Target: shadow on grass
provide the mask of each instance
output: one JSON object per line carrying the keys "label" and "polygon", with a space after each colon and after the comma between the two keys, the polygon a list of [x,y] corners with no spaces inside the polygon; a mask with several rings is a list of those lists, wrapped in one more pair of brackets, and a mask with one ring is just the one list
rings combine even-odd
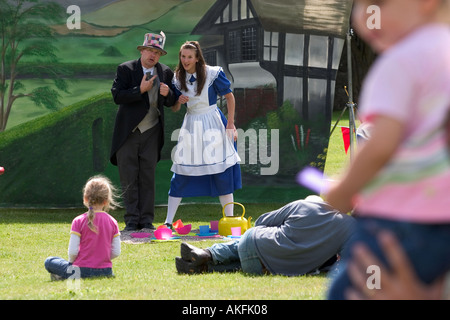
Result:
{"label": "shadow on grass", "polygon": [[[86,208],[54,208],[50,209],[36,208],[0,208],[0,224],[11,224],[15,223],[20,224],[46,223],[53,224],[70,224],[75,217],[85,212]],[[217,201],[217,204],[213,203],[209,204],[200,203],[196,204],[181,204],[173,221],[180,219],[185,223],[208,223],[212,220],[219,220],[223,217],[221,205]],[[284,204],[280,203],[264,203],[260,204],[244,204],[245,208],[244,218],[252,217],[252,223],[261,215],[267,212],[280,208]],[[157,206],[155,209],[155,216],[154,223],[156,226],[164,223],[167,211],[167,206]],[[108,212],[118,221],[119,224],[124,223],[124,218],[125,210],[122,208]],[[243,214],[241,207],[235,206],[235,216],[240,216]]]}
{"label": "shadow on grass", "polygon": [[18,208],[0,208],[0,224],[9,224],[16,223],[20,224],[37,223],[48,223],[52,224],[63,223],[71,222],[76,216],[84,212],[83,208],[63,209],[52,209]]}

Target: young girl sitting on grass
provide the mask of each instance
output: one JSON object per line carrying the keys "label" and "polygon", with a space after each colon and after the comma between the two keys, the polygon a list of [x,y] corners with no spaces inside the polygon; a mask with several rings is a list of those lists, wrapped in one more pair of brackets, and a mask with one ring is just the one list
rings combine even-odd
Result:
{"label": "young girl sitting on grass", "polygon": [[69,257],[68,261],[58,257],[50,257],[45,260],[45,268],[51,275],[51,280],[58,280],[67,279],[72,276],[84,278],[100,276],[108,277],[113,276],[111,260],[120,255],[121,247],[120,234],[117,221],[103,210],[113,209],[116,205],[115,198],[115,189],[108,178],[101,176],[94,176],[88,180],[83,191],[83,195],[84,205],[88,208],[87,212],[76,217],[72,222],[68,252]]}

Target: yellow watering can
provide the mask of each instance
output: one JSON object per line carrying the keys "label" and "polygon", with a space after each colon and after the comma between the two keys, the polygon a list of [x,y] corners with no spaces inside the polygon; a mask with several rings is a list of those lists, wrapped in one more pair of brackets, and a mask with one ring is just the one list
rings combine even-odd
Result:
{"label": "yellow watering can", "polygon": [[[247,229],[251,228],[251,216],[248,220],[244,218],[245,212],[245,207],[241,203],[235,202],[231,202],[224,205],[223,210],[223,218],[220,219],[218,225],[218,231],[220,235],[225,236],[231,235],[231,227],[241,227],[241,234],[244,234]],[[241,216],[225,216],[225,207],[230,204],[236,204],[242,206],[243,212]]]}

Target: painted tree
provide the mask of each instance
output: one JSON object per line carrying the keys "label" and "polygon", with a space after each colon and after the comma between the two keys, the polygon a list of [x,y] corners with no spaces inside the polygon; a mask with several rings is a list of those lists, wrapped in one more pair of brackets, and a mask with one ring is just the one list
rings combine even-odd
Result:
{"label": "painted tree", "polygon": [[[51,2],[43,2],[39,0],[0,0],[0,132],[5,130],[11,110],[15,101],[20,98],[29,97],[34,104],[56,111],[59,104],[59,91],[67,91],[67,83],[62,76],[65,72],[57,63],[56,48],[53,44],[56,40],[51,27],[51,23],[60,23],[64,14],[63,8],[58,4]],[[24,74],[28,77],[53,79],[54,86],[44,85],[27,92],[22,80],[21,82],[18,74]],[[26,63],[23,62],[26,58]]]}

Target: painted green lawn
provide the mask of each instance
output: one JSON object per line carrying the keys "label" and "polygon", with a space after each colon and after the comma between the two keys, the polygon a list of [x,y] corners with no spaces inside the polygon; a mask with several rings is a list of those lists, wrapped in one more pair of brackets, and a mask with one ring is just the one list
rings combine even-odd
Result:
{"label": "painted green lawn", "polygon": [[[74,81],[69,81],[68,93],[60,92],[60,108],[71,105],[80,101],[87,99],[100,93],[109,92],[113,82],[113,78],[109,79],[78,79]],[[8,120],[7,129],[9,129],[16,125],[20,124],[45,115],[51,113],[51,111],[45,108],[34,105],[28,97],[24,97],[15,101],[12,108],[10,116]],[[30,91],[39,86],[48,85],[53,87],[53,83],[51,80],[43,79],[28,79],[20,81],[25,85],[26,90]]]}

